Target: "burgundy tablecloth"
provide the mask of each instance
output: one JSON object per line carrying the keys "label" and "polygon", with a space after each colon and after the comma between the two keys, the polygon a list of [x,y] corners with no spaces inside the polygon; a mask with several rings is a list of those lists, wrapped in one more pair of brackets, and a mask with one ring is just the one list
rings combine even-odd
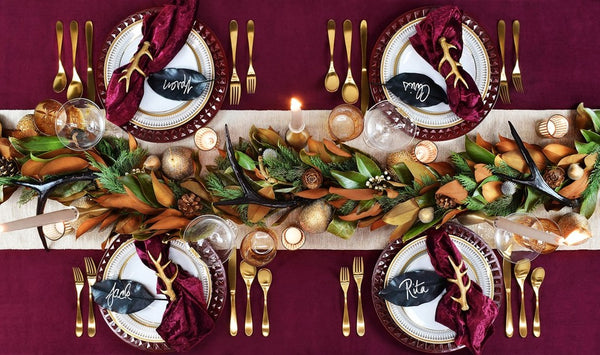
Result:
{"label": "burgundy tablecloth", "polygon": [[[330,109],[342,102],[340,93],[327,93],[323,85],[329,58],[326,30],[327,18],[336,19],[335,63],[339,76],[344,79],[347,66],[341,26],[344,19],[351,19],[354,25],[353,48],[353,72],[357,82],[360,77],[360,57],[358,27],[360,20],[367,19],[369,27],[369,51],[385,27],[403,13],[419,6],[448,4],[443,0],[404,0],[343,0],[304,0],[284,1],[272,0],[250,1],[221,0],[199,2],[198,19],[213,29],[231,57],[227,23],[236,18],[240,25],[238,45],[238,72],[245,76],[248,61],[245,23],[254,18],[256,25],[254,63],[258,77],[256,95],[242,95],[241,104],[233,109],[289,109],[289,98],[299,96],[305,109]],[[511,22],[515,19],[521,20],[521,64],[525,94],[517,94],[511,86],[511,106],[498,103],[497,108],[541,109],[572,108],[582,101],[589,107],[600,107],[600,96],[596,92],[595,79],[599,73],[600,47],[596,38],[600,5],[597,0],[568,1],[558,0],[537,1],[475,0],[458,0],[450,2],[461,7],[485,27],[492,38],[497,39],[496,24],[499,19],[507,20],[507,61],[512,69],[513,53]],[[63,59],[70,78],[71,58],[68,22],[78,19],[80,26],[78,69],[85,74],[85,45],[83,25],[86,20],[94,21],[96,58],[108,32],[125,17],[142,9],[163,4],[163,0],[44,1],[36,0],[1,0],[0,8],[0,108],[31,108],[42,99],[53,98],[65,101],[65,94],[53,94],[52,81],[57,69],[54,26],[57,19],[65,22],[65,42],[63,48]],[[226,103],[223,108],[232,108]]]}
{"label": "burgundy tablecloth", "polygon": [[[339,266],[351,266],[354,255],[365,256],[365,274],[371,274],[380,251],[359,252],[343,251],[299,251],[295,252],[281,251],[269,267],[273,274],[273,282],[269,295],[271,334],[265,339],[260,333],[262,306],[262,292],[256,281],[251,289],[254,335],[248,337],[243,334],[243,321],[245,302],[243,280],[238,276],[238,296],[237,301],[239,334],[234,338],[229,335],[229,302],[217,324],[216,329],[192,353],[205,354],[417,354],[393,339],[377,319],[370,295],[370,276],[363,283],[366,336],[358,337],[355,333],[356,305],[356,285],[352,282],[349,292],[349,305],[352,334],[346,339],[341,332],[342,305],[343,299],[338,280]],[[75,294],[71,266],[83,266],[83,256],[93,256],[97,262],[103,254],[99,251],[55,250],[48,253],[41,251],[0,251],[2,293],[0,300],[0,354],[60,353],[65,354],[118,354],[139,352],[115,336],[96,311],[98,330],[95,338],[74,336],[75,310]],[[540,257],[533,262],[533,267],[542,266],[546,268],[546,278],[542,286],[541,301],[542,336],[535,339],[531,334],[533,294],[530,284],[526,285],[526,301],[529,336],[525,339],[520,338],[516,328],[514,337],[509,339],[504,336],[504,307],[495,323],[495,330],[485,347],[484,354],[595,354],[600,349],[598,296],[600,292],[600,251],[575,251],[556,253]],[[516,290],[513,294],[513,308],[515,325],[517,329],[518,299]],[[87,315],[87,298],[82,304]],[[464,349],[456,354],[469,354]],[[513,280],[513,289],[519,288]]]}

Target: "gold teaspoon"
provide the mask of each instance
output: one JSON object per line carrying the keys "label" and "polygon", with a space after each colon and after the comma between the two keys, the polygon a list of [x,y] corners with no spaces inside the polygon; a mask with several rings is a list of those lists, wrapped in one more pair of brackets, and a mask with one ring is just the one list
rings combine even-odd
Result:
{"label": "gold teaspoon", "polygon": [[529,259],[523,259],[519,260],[515,266],[514,271],[515,277],[520,288],[521,294],[520,308],[519,319],[519,333],[522,338],[525,338],[527,335],[527,327],[525,311],[524,296],[524,283],[530,270],[531,264]]}
{"label": "gold teaspoon", "polygon": [[534,291],[536,299],[533,326],[533,334],[535,337],[539,337],[541,333],[540,325],[541,326],[540,320],[539,307],[539,290],[543,281],[545,277],[545,270],[541,267],[536,267],[532,272],[531,277],[531,281],[532,287]]}
{"label": "gold teaspoon", "polygon": [[68,87],[67,92],[67,99],[72,100],[70,99],[81,97],[83,92],[83,85],[79,76],[76,70],[76,58],[78,39],[78,25],[77,21],[71,21],[70,26],[70,32],[72,48],[72,53],[73,73],[72,80]]}
{"label": "gold teaspoon", "polygon": [[268,291],[272,281],[272,275],[270,270],[266,268],[261,268],[258,273],[258,280],[261,287],[263,291],[264,297],[263,313],[262,324],[262,335],[266,337],[269,335],[270,328],[268,312],[267,303],[267,297]]}
{"label": "gold teaspoon", "polygon": [[60,21],[56,21],[56,32],[58,51],[58,71],[54,79],[53,84],[53,90],[58,93],[63,91],[67,85],[67,79],[65,71],[62,62],[61,58],[63,38],[63,23]]}
{"label": "gold teaspoon", "polygon": [[348,65],[348,69],[346,79],[342,87],[342,97],[344,101],[349,104],[355,104],[358,100],[359,94],[359,90],[352,76],[351,65],[351,55],[352,33],[352,24],[350,20],[345,20],[343,24],[343,28],[344,38],[347,55]]}
{"label": "gold teaspoon", "polygon": [[325,78],[325,87],[328,92],[334,92],[338,90],[339,86],[339,78],[335,70],[333,57],[334,51],[335,29],[335,20],[330,19],[327,24],[328,38],[329,42],[330,56],[330,62],[328,72]]}
{"label": "gold teaspoon", "polygon": [[246,311],[245,318],[245,334],[248,336],[252,335],[253,329],[250,298],[250,293],[251,285],[255,277],[256,273],[256,267],[249,264],[244,261],[240,262],[240,273],[246,285],[247,293]]}

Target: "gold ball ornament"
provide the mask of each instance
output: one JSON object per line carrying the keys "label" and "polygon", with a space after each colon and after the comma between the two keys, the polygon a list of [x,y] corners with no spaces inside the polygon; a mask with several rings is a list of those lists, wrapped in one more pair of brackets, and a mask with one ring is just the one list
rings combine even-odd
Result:
{"label": "gold ball ornament", "polygon": [[161,161],[159,157],[155,155],[149,155],[144,162],[143,166],[145,170],[152,171],[157,171],[161,166]]}
{"label": "gold ball ornament", "polygon": [[388,154],[386,161],[387,167],[389,169],[398,164],[402,162],[404,162],[408,160],[412,161],[413,160],[410,154],[406,151],[398,151],[400,152],[395,152]]}
{"label": "gold ball ornament", "polygon": [[298,221],[302,229],[307,233],[320,233],[325,232],[332,217],[332,207],[320,199],[306,206],[302,209],[298,217]]}
{"label": "gold ball ornament", "polygon": [[168,177],[175,180],[182,180],[193,175],[195,171],[194,160],[194,153],[191,148],[181,147],[175,147],[169,148],[163,152],[161,162],[162,168],[162,172]]}

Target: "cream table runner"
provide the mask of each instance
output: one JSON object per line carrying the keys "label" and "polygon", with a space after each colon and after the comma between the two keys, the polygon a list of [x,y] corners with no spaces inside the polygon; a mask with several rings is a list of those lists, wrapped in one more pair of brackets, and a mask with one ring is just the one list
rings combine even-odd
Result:
{"label": "cream table runner", "polygon": [[[511,120],[524,141],[545,144],[551,141],[537,137],[535,131],[535,122],[556,113],[572,118],[575,112],[568,110],[493,110],[476,129],[469,134],[480,133],[487,141],[496,142],[498,134],[511,138],[507,122]],[[290,111],[247,111],[223,110],[218,113],[208,126],[216,130],[220,138],[219,147],[224,143],[224,127],[227,123],[233,140],[241,137],[247,138],[250,126],[266,127],[271,126],[283,135],[290,119]],[[389,234],[393,229],[392,225],[371,232],[366,228],[360,229],[348,240],[342,239],[327,233],[308,235],[304,249],[366,250],[383,249],[388,242]],[[37,249],[42,247],[35,229],[30,229],[0,234],[0,249]],[[48,242],[51,249],[99,249],[107,234],[91,231],[76,240],[72,233],[55,242]],[[0,223],[35,215],[35,201],[22,205],[17,204],[19,190],[10,199],[0,205]],[[304,110],[303,115],[308,131],[316,140],[327,136],[326,124],[329,110]],[[600,206],[590,220],[595,237],[582,245],[567,249],[600,249]],[[437,143],[440,151],[437,161],[444,161],[452,151],[464,151],[464,138],[458,138],[453,140]],[[32,112],[32,110],[0,110],[0,121],[5,128],[14,128],[19,119],[24,115]],[[140,145],[148,149],[150,153],[161,154],[167,147],[175,145],[194,147],[193,137],[188,138],[168,145],[139,141]],[[470,227],[493,246],[493,228],[485,223]],[[368,149],[360,137],[347,143],[370,153],[382,163],[386,154]],[[201,160],[204,166],[212,164],[217,151],[201,152]],[[109,122],[106,133],[125,137],[126,133]],[[555,142],[572,146],[576,132],[572,129],[568,136]],[[542,209],[535,211],[538,216],[553,215],[566,213],[569,209],[565,207],[561,211],[549,214]],[[242,238],[250,229],[245,226],[238,226],[238,247]],[[295,220],[295,215],[290,215],[281,228],[276,228],[277,232]]]}

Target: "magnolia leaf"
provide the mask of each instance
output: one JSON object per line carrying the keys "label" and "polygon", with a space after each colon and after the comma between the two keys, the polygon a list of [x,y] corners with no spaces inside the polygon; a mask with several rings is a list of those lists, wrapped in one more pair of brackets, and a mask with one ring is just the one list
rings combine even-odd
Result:
{"label": "magnolia leaf", "polygon": [[331,174],[334,178],[343,188],[350,189],[355,189],[364,188],[367,181],[368,177],[361,174],[357,172],[351,171],[342,171],[332,170]]}
{"label": "magnolia leaf", "polygon": [[254,170],[256,165],[255,161],[252,158],[246,154],[236,150],[235,153],[235,157],[241,167],[246,170]]}
{"label": "magnolia leaf", "polygon": [[22,139],[18,139],[13,137],[9,137],[9,140],[13,147],[20,153],[28,155],[32,152],[46,152],[55,150],[63,148],[65,146],[63,144],[57,136],[34,136],[32,137],[27,137]]}
{"label": "magnolia leaf", "polygon": [[382,174],[381,170],[377,164],[371,159],[364,155],[360,153],[356,153],[355,156],[356,161],[358,170],[362,175],[369,177],[373,177],[378,176]]}
{"label": "magnolia leaf", "polygon": [[427,107],[434,106],[440,103],[448,103],[447,95],[443,88],[426,75],[418,73],[400,73],[388,80],[384,85],[390,91],[401,100],[407,104],[416,107]]}
{"label": "magnolia leaf", "polygon": [[588,108],[584,107],[583,103],[580,103],[577,108],[577,113],[585,117],[586,116],[591,120],[595,131],[600,131],[600,118],[596,113],[596,112]]}
{"label": "magnolia leaf", "polygon": [[94,301],[101,307],[114,312],[122,314],[130,314],[142,310],[156,300],[167,300],[165,299],[156,299],[142,284],[132,280],[114,279],[109,279],[94,283],[92,287],[92,293]]}
{"label": "magnolia leaf", "polygon": [[406,164],[402,162],[403,163],[396,164],[392,166],[392,169],[395,174],[400,182],[406,184],[411,184],[413,180],[412,174],[411,173]]}
{"label": "magnolia leaf", "polygon": [[194,70],[178,68],[166,68],[150,75],[148,79],[148,83],[153,90],[159,95],[171,100],[182,101],[187,101],[201,96],[204,91],[212,80],[208,79],[201,73]]}
{"label": "magnolia leaf", "polygon": [[405,242],[419,235],[425,231],[432,227],[441,221],[444,215],[436,213],[433,220],[427,223],[423,223],[418,221],[408,230],[403,234],[402,239]]}
{"label": "magnolia leaf", "polygon": [[154,207],[161,207],[157,204],[152,204],[147,198],[143,192],[139,184],[137,179],[134,178],[132,174],[131,174],[120,177],[119,179],[123,184],[125,186],[141,201],[145,203]]}
{"label": "magnolia leaf", "polygon": [[589,219],[592,215],[594,213],[597,202],[598,192],[598,185],[588,191],[583,199],[580,209],[580,214]]}
{"label": "magnolia leaf", "polygon": [[493,164],[496,156],[491,152],[484,148],[478,145],[466,136],[465,137],[465,148],[466,152],[470,158],[472,160],[477,163]]}
{"label": "magnolia leaf", "polygon": [[438,297],[446,288],[448,283],[446,279],[439,275],[435,271],[429,270],[416,270],[401,274],[391,279],[386,287],[379,292],[379,296],[396,305],[406,307],[415,306],[432,301]]}
{"label": "magnolia leaf", "polygon": [[582,129],[580,131],[582,135],[587,142],[593,142],[597,144],[600,144],[600,134],[590,130]]}
{"label": "magnolia leaf", "polygon": [[357,221],[344,221],[338,218],[333,218],[329,224],[326,231],[341,238],[346,239],[350,238],[356,230],[357,226]]}

